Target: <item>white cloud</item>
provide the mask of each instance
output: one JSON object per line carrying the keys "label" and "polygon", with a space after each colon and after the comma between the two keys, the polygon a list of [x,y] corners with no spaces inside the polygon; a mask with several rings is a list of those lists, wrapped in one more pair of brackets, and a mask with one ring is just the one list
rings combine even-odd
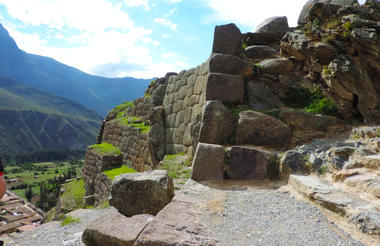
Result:
{"label": "white cloud", "polygon": [[107,28],[115,28],[125,30],[132,28],[134,24],[127,13],[123,12],[120,8],[105,0],[64,0],[32,0],[0,0],[0,4],[5,4],[9,13],[12,17],[20,20],[27,24],[35,26],[45,25],[51,28],[63,29],[65,27],[74,28],[87,31],[101,31]]}
{"label": "white cloud", "polygon": [[171,4],[182,2],[182,0],[164,0],[166,3]]}
{"label": "white cloud", "polygon": [[170,11],[166,14],[163,16],[166,18],[170,16],[176,11],[179,9],[176,8],[172,8],[174,9],[170,9]]}
{"label": "white cloud", "polygon": [[150,10],[150,6],[149,5],[148,0],[124,0],[124,3],[129,7],[136,7],[143,6],[145,10],[149,11]]}
{"label": "white cloud", "polygon": [[167,33],[165,33],[160,36],[165,39],[171,37],[171,34]]}
{"label": "white cloud", "polygon": [[232,22],[239,25],[243,25],[254,30],[261,22],[270,17],[275,16],[287,16],[288,20],[290,26],[296,26],[298,18],[302,8],[306,1],[304,0],[264,0],[266,1],[256,0],[201,0],[214,11],[206,19],[207,22]]}
{"label": "white cloud", "polygon": [[156,18],[153,20],[157,23],[160,23],[161,24],[169,27],[170,29],[175,30],[176,30],[177,26],[178,26],[177,24],[173,24],[170,20],[163,18]]}
{"label": "white cloud", "polygon": [[[135,26],[128,14],[122,11],[120,4],[114,5],[106,0],[33,0],[0,0],[0,4],[5,4],[9,13],[12,17],[21,21],[20,25],[5,26],[16,41],[20,48],[30,53],[51,57],[61,62],[86,72],[104,76],[118,77],[127,76],[134,76],[142,78],[149,78],[163,75],[168,71],[178,71],[188,65],[180,61],[172,61],[158,62],[154,61],[149,47],[156,47],[161,45],[159,41],[152,39],[152,30]],[[26,34],[16,30],[20,27],[36,26],[48,31],[48,35],[44,37],[34,34]],[[48,42],[50,38],[62,38],[62,34],[67,35],[68,30],[74,30],[77,35],[73,36],[65,36],[66,45],[57,47]],[[145,7],[148,1],[140,1],[124,0],[126,4]],[[177,25],[164,19],[157,21],[175,30]]]}

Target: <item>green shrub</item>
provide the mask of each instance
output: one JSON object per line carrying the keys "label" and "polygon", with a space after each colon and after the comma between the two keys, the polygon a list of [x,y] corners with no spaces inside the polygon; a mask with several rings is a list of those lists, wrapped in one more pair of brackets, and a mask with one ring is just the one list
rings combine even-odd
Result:
{"label": "green shrub", "polygon": [[242,49],[245,51],[247,47],[248,47],[246,43],[243,42],[242,45]]}
{"label": "green shrub", "polygon": [[111,112],[112,113],[116,113],[117,116],[115,117],[119,118],[123,117],[125,114],[127,108],[135,106],[133,102],[125,102],[115,107]]}
{"label": "green shrub", "polygon": [[157,81],[158,80],[152,80],[149,85],[150,86],[154,85]]}
{"label": "green shrub", "polygon": [[120,149],[116,147],[111,144],[105,142],[101,144],[92,145],[89,147],[93,147],[95,151],[103,155],[117,155],[121,154],[121,153]]}
{"label": "green shrub", "polygon": [[75,223],[81,223],[81,220],[76,218],[74,218],[70,216],[67,217],[66,216],[62,222],[61,221],[61,226],[69,225]]}
{"label": "green shrub", "polygon": [[320,114],[334,116],[337,114],[337,109],[335,105],[330,99],[326,98],[321,98],[323,99],[318,99],[313,101],[311,104],[304,108],[304,111],[315,114]]}
{"label": "green shrub", "polygon": [[128,173],[134,173],[138,172],[134,169],[130,167],[123,165],[123,166],[109,170],[103,171],[103,172],[108,178],[112,180],[117,176],[121,174]]}

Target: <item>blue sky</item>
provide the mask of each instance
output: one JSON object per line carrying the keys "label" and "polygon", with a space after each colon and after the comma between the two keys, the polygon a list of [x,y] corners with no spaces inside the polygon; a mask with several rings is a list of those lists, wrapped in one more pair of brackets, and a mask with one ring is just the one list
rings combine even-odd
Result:
{"label": "blue sky", "polygon": [[254,31],[257,25],[267,18],[273,16],[287,16],[290,26],[295,26],[300,12],[306,0],[158,0],[0,0],[0,21],[10,33],[21,49],[31,53],[47,56],[91,74],[109,77],[119,77],[130,76],[140,78],[146,78],[159,77],[170,71],[178,72],[199,65],[207,59],[211,52],[214,26],[233,22],[238,25],[242,32]]}

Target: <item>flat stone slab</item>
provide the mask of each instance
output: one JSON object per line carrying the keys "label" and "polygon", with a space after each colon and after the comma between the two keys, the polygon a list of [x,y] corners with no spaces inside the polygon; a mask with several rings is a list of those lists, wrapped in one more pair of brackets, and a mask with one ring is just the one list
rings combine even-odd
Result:
{"label": "flat stone slab", "polygon": [[84,231],[82,237],[82,241],[88,246],[112,245],[115,246],[133,246],[138,236],[146,226],[155,216],[149,215],[136,215],[132,217],[127,217],[115,211],[113,211],[103,217],[99,218],[91,223]]}
{"label": "flat stone slab", "polygon": [[[298,192],[304,195],[311,200],[332,211],[344,217],[348,218],[349,222],[353,223],[365,233],[373,235],[380,235],[380,231],[379,222],[380,212],[376,211],[378,204],[360,198],[359,195],[352,193],[345,192],[331,185],[323,183],[315,177],[299,175],[289,175],[289,184]],[[364,215],[365,219],[361,219]],[[355,178],[356,176],[350,177]],[[349,180],[350,178],[345,179]]]}

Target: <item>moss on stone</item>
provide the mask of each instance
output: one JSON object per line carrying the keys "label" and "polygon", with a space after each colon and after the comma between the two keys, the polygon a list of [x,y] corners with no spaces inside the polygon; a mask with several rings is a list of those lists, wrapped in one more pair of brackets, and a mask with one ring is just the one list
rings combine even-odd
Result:
{"label": "moss on stone", "polygon": [[117,176],[121,174],[130,173],[134,173],[138,172],[134,169],[130,167],[123,165],[123,166],[116,168],[104,171],[103,172],[108,178],[112,180]]}
{"label": "moss on stone", "polygon": [[125,125],[132,126],[140,129],[142,133],[145,133],[150,131],[150,126],[145,124],[140,118],[136,117],[133,117],[125,116],[123,117],[118,119],[120,123],[124,124]]}
{"label": "moss on stone", "polygon": [[119,155],[121,154],[121,150],[113,145],[105,142],[101,144],[92,145],[89,147],[92,147],[96,152],[101,154],[104,155]]}

